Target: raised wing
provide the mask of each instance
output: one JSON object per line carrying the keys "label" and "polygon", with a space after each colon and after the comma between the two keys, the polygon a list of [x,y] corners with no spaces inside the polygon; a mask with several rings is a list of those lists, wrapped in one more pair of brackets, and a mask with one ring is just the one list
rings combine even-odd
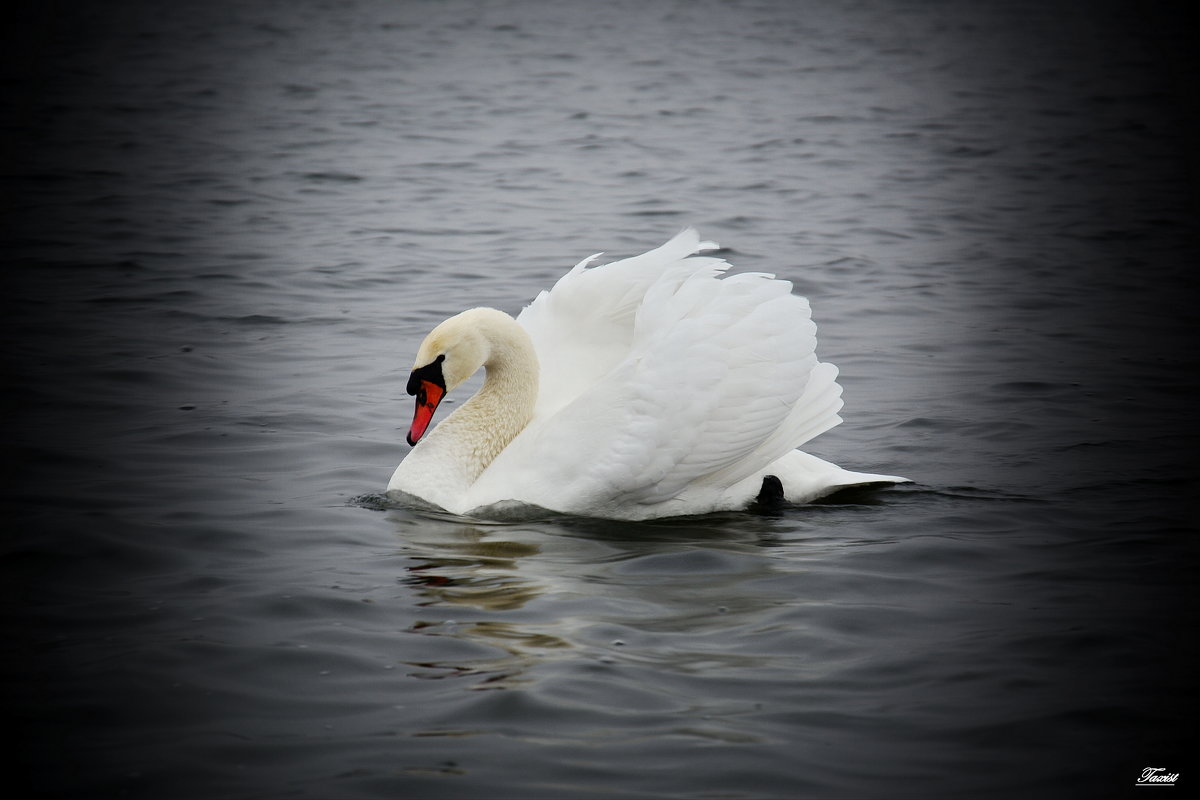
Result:
{"label": "raised wing", "polygon": [[709,258],[687,258],[700,251],[717,247],[716,243],[701,241],[695,229],[687,228],[662,246],[640,255],[589,269],[584,268],[600,254],[585,259],[557,281],[551,289],[540,293],[517,317],[533,339],[541,368],[536,419],[546,419],[588,390],[627,357],[633,342],[635,317],[651,287],[659,283],[677,285],[698,270],[713,275],[729,268],[727,262]]}
{"label": "raised wing", "polygon": [[[666,502],[694,484],[731,485],[840,421],[836,416],[841,400],[834,367],[817,363],[815,330],[806,300],[791,294],[791,284],[762,274],[742,274],[716,279],[728,266],[715,258],[681,258],[677,252],[695,252],[700,242],[694,231],[687,231],[655,252],[589,271],[577,267],[519,318],[535,336],[549,395],[530,426],[503,451],[473,487],[480,505],[506,500],[498,492],[519,490],[519,499],[563,511]],[[619,289],[627,277],[637,288]]]}

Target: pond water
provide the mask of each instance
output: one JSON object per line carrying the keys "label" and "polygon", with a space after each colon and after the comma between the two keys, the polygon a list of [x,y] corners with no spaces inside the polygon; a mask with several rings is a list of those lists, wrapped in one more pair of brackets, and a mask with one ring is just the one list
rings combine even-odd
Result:
{"label": "pond water", "polygon": [[[32,796],[382,798],[1107,796],[1132,790],[1143,768],[1195,769],[1196,357],[1190,344],[1196,292],[1194,129],[1182,28],[1167,10],[1128,3],[402,2],[301,2],[65,5],[25,12],[6,49],[6,349],[8,445],[4,688],[11,727],[9,780]],[[853,470],[909,475],[914,484],[850,493],[771,515],[734,514],[633,524],[571,518],[497,525],[413,512],[383,498],[412,410],[404,385],[417,344],[432,325],[467,306],[492,305],[514,313],[585,255],[629,256],[658,245],[687,224],[720,243],[737,269],[776,272],[811,300],[823,358],[841,367],[845,423],[811,443],[811,452]]]}

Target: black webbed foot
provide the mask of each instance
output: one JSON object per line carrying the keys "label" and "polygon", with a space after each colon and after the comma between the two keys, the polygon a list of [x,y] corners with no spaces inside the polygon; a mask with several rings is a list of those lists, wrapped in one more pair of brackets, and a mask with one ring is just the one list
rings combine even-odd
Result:
{"label": "black webbed foot", "polygon": [[780,511],[785,504],[783,487],[779,477],[772,475],[764,475],[759,493],[749,506],[749,510],[758,513],[772,513]]}

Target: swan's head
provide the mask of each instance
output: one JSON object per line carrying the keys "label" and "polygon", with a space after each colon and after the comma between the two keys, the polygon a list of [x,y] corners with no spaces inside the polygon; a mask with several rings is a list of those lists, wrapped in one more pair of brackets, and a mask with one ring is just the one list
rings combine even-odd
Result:
{"label": "swan's head", "polygon": [[482,312],[501,313],[490,309],[472,309],[445,320],[431,331],[420,346],[407,386],[407,393],[416,397],[414,416],[407,438],[409,445],[415,445],[425,433],[439,404],[446,394],[454,389],[474,374],[490,357],[490,344],[482,330]]}

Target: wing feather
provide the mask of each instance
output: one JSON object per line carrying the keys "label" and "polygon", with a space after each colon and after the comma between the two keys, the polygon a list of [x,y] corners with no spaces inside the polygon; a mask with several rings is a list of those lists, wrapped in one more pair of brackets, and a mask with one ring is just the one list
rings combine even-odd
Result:
{"label": "wing feather", "polygon": [[687,257],[718,245],[701,239],[694,229],[686,228],[665,244],[646,253],[593,268],[585,268],[596,256],[581,261],[548,291],[543,291],[516,317],[533,339],[541,367],[541,383],[535,418],[551,416],[592,387],[628,356],[634,338],[636,314],[646,305],[648,292],[671,292],[695,272],[713,276],[729,267],[723,260]]}

